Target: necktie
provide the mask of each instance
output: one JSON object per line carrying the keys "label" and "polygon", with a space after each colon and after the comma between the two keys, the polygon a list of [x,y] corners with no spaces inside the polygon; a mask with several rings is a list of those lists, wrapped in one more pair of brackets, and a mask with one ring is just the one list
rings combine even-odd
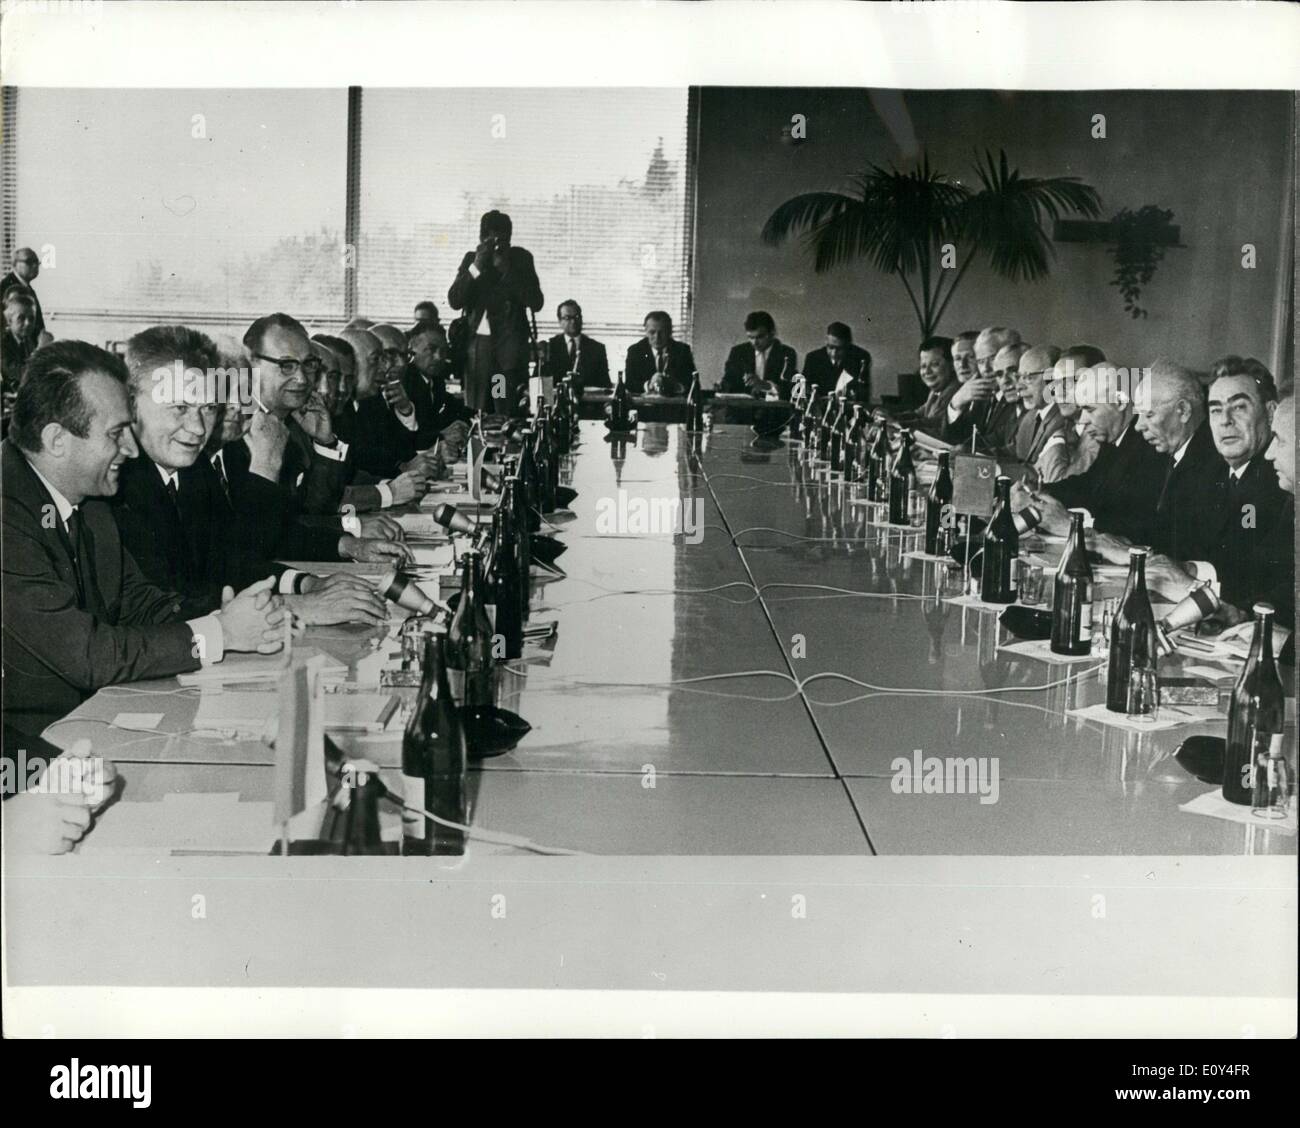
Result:
{"label": "necktie", "polygon": [[766,352],[755,349],[755,375],[761,380],[765,373],[765,368]]}
{"label": "necktie", "polygon": [[78,597],[78,605],[85,609],[85,588],[81,564],[82,542],[81,516],[79,510],[74,508],[67,518],[65,535],[72,562]]}
{"label": "necktie", "polygon": [[927,418],[932,417],[936,414],[940,395],[937,391],[932,391],[928,396],[922,408],[922,415]]}
{"label": "necktie", "polygon": [[666,372],[666,350],[660,350],[657,355],[657,371],[661,376]]}
{"label": "necktie", "polygon": [[217,472],[223,493],[227,502],[231,502],[231,495],[229,482],[224,467],[224,459],[219,452],[213,459],[212,463]]}
{"label": "necktie", "polygon": [[166,483],[166,489],[173,508],[179,512],[177,484],[175,478],[169,478]]}
{"label": "necktie", "polygon": [[577,371],[578,345],[577,338],[570,338],[569,347],[569,371]]}

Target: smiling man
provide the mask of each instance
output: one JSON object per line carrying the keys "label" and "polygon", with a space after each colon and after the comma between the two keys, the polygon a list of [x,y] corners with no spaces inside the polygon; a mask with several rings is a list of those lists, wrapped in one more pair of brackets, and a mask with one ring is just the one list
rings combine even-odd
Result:
{"label": "smiling man", "polygon": [[149,581],[179,593],[185,616],[206,614],[219,606],[222,589],[227,585],[238,589],[271,576],[287,607],[309,625],[359,621],[375,624],[385,621],[385,605],[373,587],[352,576],[323,577],[273,564],[263,556],[254,531],[262,514],[252,514],[254,520],[237,520],[224,501],[216,469],[203,454],[221,414],[215,380],[186,380],[182,397],[172,372],[211,373],[219,357],[215,344],[202,333],[180,326],[159,326],[135,335],[126,345],[134,421],[132,428],[141,453],[123,466],[121,489],[112,506],[122,541]]}
{"label": "smiling man", "polygon": [[276,651],[282,646],[282,609],[269,581],[248,587],[237,596],[226,587],[214,613],[186,620],[179,595],[149,583],[124,547],[105,499],[116,495],[123,466],[137,455],[124,366],[119,358],[85,342],[62,341],[41,349],[16,400],[11,435],[3,445],[4,709],[5,721],[25,733],[37,733],[103,686],[141,679],[169,676],[220,660],[227,650]]}

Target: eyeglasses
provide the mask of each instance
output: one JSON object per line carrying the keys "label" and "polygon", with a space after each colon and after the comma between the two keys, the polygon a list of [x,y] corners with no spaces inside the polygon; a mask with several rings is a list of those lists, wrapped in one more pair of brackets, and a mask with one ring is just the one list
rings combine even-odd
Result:
{"label": "eyeglasses", "polygon": [[267,361],[278,365],[280,373],[286,377],[293,377],[300,371],[308,377],[315,378],[324,368],[323,362],[317,357],[313,356],[301,361],[291,357],[279,358],[253,353],[254,358]]}
{"label": "eyeglasses", "polygon": [[415,353],[410,350],[384,349],[379,353],[379,361],[382,367],[390,367],[414,360]]}

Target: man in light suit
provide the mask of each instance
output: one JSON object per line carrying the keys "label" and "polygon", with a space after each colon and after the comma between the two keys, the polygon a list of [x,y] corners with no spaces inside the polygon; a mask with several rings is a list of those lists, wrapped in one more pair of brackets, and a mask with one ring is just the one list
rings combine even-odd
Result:
{"label": "man in light suit", "polygon": [[1048,397],[1047,387],[1060,352],[1056,346],[1031,346],[1020,358],[1017,387],[1025,411],[1017,429],[1014,448],[1016,459],[1035,469],[1044,482],[1056,481],[1061,476],[1051,468],[1064,463],[1049,463],[1044,454],[1068,443],[1073,432],[1069,422],[1054,401]]}
{"label": "man in light suit", "polygon": [[607,389],[611,387],[606,346],[583,333],[583,317],[581,307],[575,300],[570,299],[561,303],[557,310],[557,317],[562,331],[547,342],[544,355],[544,373],[557,381],[570,373],[575,373],[575,389],[580,395],[583,388],[596,388]]}
{"label": "man in light suit", "polygon": [[733,394],[749,394],[760,398],[773,393],[779,398],[789,398],[798,363],[795,351],[777,338],[775,321],[766,311],[753,311],[745,318],[744,327],[748,340],[733,347],[728,356],[719,390]]}
{"label": "man in light suit", "polygon": [[628,349],[625,364],[625,384],[629,393],[674,396],[686,395],[696,370],[692,351],[688,345],[672,339],[673,325],[671,316],[666,311],[651,311],[644,320],[645,338]]}
{"label": "man in light suit", "polygon": [[[531,252],[512,244],[512,221],[507,214],[494,210],[481,216],[480,241],[475,251],[465,253],[448,295],[451,308],[464,311],[469,339],[465,380],[465,402],[473,410],[491,410],[516,416],[522,415],[532,340],[528,312],[541,310],[544,300]],[[496,394],[491,383],[496,375],[505,377],[505,388]]]}
{"label": "man in light suit", "polygon": [[105,685],[183,673],[221,660],[227,650],[274,652],[281,648],[283,610],[269,578],[236,594],[226,587],[216,612],[185,620],[179,595],[148,583],[122,542],[106,499],[117,493],[122,466],[139,453],[132,433],[126,371],[120,358],[85,342],[59,341],[34,356],[29,378],[17,395],[11,435],[3,444],[3,709],[6,721],[23,733],[37,734]]}

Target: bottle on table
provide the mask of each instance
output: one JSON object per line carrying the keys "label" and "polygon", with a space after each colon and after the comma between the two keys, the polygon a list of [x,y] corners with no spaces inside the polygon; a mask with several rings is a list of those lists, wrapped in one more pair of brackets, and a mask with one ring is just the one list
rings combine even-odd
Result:
{"label": "bottle on table", "polygon": [[806,394],[801,375],[796,372],[794,379],[796,390],[792,399],[792,412],[789,423],[789,439],[798,441],[802,436],[801,430],[805,416]]}
{"label": "bottle on table", "polygon": [[686,430],[692,432],[700,432],[705,430],[703,395],[700,384],[698,372],[694,372],[686,400]]}
{"label": "bottle on table", "polygon": [[852,419],[845,435],[842,456],[844,482],[852,483],[859,479],[861,470],[861,450],[867,415],[863,405],[855,402],[852,406]]}
{"label": "bottle on table", "polygon": [[[494,516],[494,547],[492,567],[487,582],[495,612],[493,622],[496,639],[501,640],[504,656],[508,660],[521,658],[523,644],[522,631],[527,601],[526,579],[518,528],[504,496]],[[507,480],[505,490],[513,494],[514,480]]]}
{"label": "bottle on table", "polygon": [[1155,622],[1145,578],[1145,564],[1148,550],[1144,547],[1132,547],[1129,553],[1129,570],[1125,588],[1111,623],[1107,680],[1106,709],[1112,712],[1138,715],[1154,713],[1155,704],[1158,644]]}
{"label": "bottle on table", "polygon": [[522,487],[516,472],[505,478],[501,505],[505,513],[503,521],[512,525],[520,582],[520,594],[522,618],[526,621],[530,615],[531,571],[531,537],[527,520],[521,506]]}
{"label": "bottle on table", "polygon": [[895,458],[889,475],[888,496],[888,519],[890,524],[909,525],[911,493],[915,484],[915,470],[911,452],[912,440],[911,432],[905,430],[902,435],[899,452]]}
{"label": "bottle on table", "polygon": [[1000,474],[996,480],[996,493],[993,514],[982,536],[980,597],[984,602],[1009,604],[1014,602],[1016,596],[1014,575],[1019,546],[1019,540],[1012,513],[1010,496],[1011,478]]}
{"label": "bottle on table", "polygon": [[884,502],[888,500],[888,470],[890,458],[887,421],[882,419],[877,421],[875,436],[868,459],[868,500],[875,502]]}
{"label": "bottle on table", "polygon": [[818,422],[818,433],[817,458],[825,462],[829,459],[831,438],[831,421],[838,404],[835,396],[831,393],[827,398],[826,407]]}
{"label": "bottle on table", "polygon": [[1248,657],[1232,692],[1229,708],[1222,791],[1224,798],[1233,803],[1255,805],[1253,792],[1262,774],[1264,788],[1268,785],[1269,760],[1283,754],[1284,696],[1273,653],[1272,637],[1274,606],[1261,602],[1254,605],[1254,632]]}
{"label": "bottle on table", "polygon": [[946,554],[952,546],[954,515],[952,507],[953,489],[949,453],[945,451],[938,454],[938,469],[929,490],[926,501],[925,552],[930,556]]}
{"label": "bottle on table", "polygon": [[453,700],[444,659],[445,635],[440,632],[426,635],[420,688],[403,736],[401,773],[402,797],[406,806],[402,818],[402,851],[403,855],[463,854],[465,833],[425,817],[420,810],[463,825],[467,822],[466,772],[468,753],[463,725]]}
{"label": "bottle on table", "polygon": [[541,528],[540,508],[541,504],[541,490],[533,445],[534,432],[530,426],[521,431],[521,449],[519,457],[520,499],[528,525],[530,533],[539,533]]}
{"label": "bottle on table", "polygon": [[618,374],[618,378],[607,409],[608,418],[611,429],[618,431],[628,430],[630,426],[631,399],[624,380],[624,374],[621,369]]}
{"label": "bottle on table", "polygon": [[1084,532],[1084,510],[1071,510],[1071,524],[1067,542],[1055,573],[1050,648],[1053,653],[1076,656],[1088,655],[1092,648],[1092,612],[1093,574],[1088,560]]}
{"label": "bottle on table", "polygon": [[472,548],[463,554],[460,598],[448,631],[445,658],[454,695],[470,719],[482,715],[493,706],[494,688],[493,628],[482,599],[483,583],[481,554]]}
{"label": "bottle on table", "polygon": [[830,438],[828,456],[831,470],[835,472],[843,472],[843,463],[844,422],[848,413],[848,406],[845,400],[839,396],[835,396],[835,411],[830,420]]}

